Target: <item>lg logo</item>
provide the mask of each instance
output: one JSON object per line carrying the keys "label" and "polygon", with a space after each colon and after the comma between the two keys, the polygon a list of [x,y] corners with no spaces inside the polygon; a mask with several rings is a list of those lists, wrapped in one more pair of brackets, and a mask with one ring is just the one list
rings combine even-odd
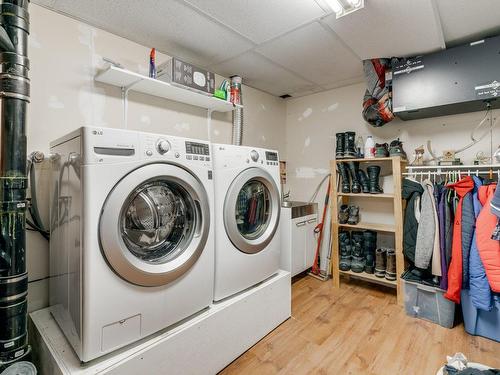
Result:
{"label": "lg logo", "polygon": [[101,130],[93,130],[92,133],[94,135],[103,135],[103,131]]}

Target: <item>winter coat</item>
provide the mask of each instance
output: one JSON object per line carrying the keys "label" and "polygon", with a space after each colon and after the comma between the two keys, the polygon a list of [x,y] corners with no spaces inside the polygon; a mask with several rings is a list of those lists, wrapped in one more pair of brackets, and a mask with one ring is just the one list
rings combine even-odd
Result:
{"label": "winter coat", "polygon": [[476,222],[477,228],[477,245],[480,257],[484,266],[491,289],[495,292],[500,292],[500,241],[494,240],[490,237],[497,223],[497,217],[491,213],[490,205],[494,195],[496,185],[488,185],[479,188],[478,196],[483,208],[480,213]]}
{"label": "winter coat", "polygon": [[435,235],[437,227],[435,219],[436,213],[435,215],[433,188],[432,184],[429,180],[425,180],[422,184],[423,192],[421,200],[421,207],[419,224],[417,232],[417,236],[415,250],[415,266],[422,269],[427,269],[429,266],[433,256]]}
{"label": "winter coat", "polygon": [[462,289],[468,289],[469,281],[469,254],[472,242],[472,239],[476,220],[474,211],[473,198],[472,192],[468,192],[463,198],[462,207],[462,268]]}
{"label": "winter coat", "polygon": [[448,289],[448,268],[451,256],[451,249],[452,227],[453,220],[452,211],[447,199],[447,197],[449,190],[445,188],[439,189],[438,202],[438,211],[437,209],[439,225],[440,248],[441,264],[441,272],[442,276],[440,280],[440,288],[444,290]]}
{"label": "winter coat", "polygon": [[495,194],[491,202],[491,212],[497,216],[500,220],[500,189],[496,189]]}
{"label": "winter coat", "polygon": [[403,252],[407,260],[414,264],[415,261],[415,249],[418,226],[418,222],[417,215],[420,216],[420,198],[423,192],[422,186],[416,181],[407,178],[403,180],[402,193],[402,198],[406,200],[406,206],[404,218],[403,237]]}
{"label": "winter coat", "polygon": [[[491,291],[483,264],[480,258],[477,246],[477,227],[475,227],[472,240],[468,265],[469,265],[469,293],[473,305],[478,309],[489,311],[493,308]],[[479,216],[482,206],[478,197],[478,191],[482,183],[481,178],[473,177],[475,184],[472,194],[475,220]]]}
{"label": "winter coat", "polygon": [[474,188],[474,184],[472,177],[468,176],[459,181],[448,186],[455,191],[460,198],[456,210],[453,230],[452,251],[452,256],[448,272],[448,289],[444,296],[448,299],[456,303],[460,303],[460,296],[462,284],[462,240],[461,236],[462,226],[462,207],[463,197]]}

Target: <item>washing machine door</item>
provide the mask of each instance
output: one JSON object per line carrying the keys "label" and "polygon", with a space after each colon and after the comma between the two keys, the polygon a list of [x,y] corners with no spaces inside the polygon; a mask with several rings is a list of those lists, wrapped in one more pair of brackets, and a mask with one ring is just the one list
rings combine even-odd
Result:
{"label": "washing machine door", "polygon": [[115,272],[126,281],[143,286],[157,286],[166,284],[175,280],[187,272],[200,256],[207,242],[210,222],[208,196],[201,182],[190,173],[179,166],[167,164],[150,164],[139,168],[126,175],[114,188],[109,195],[102,209],[99,227],[99,234],[102,251],[108,263]]}
{"label": "washing machine door", "polygon": [[262,251],[274,237],[279,222],[280,208],[280,195],[279,190],[271,175],[265,170],[255,167],[246,169],[234,179],[228,190],[224,205],[224,222],[227,235],[233,244],[242,252],[252,254]]}

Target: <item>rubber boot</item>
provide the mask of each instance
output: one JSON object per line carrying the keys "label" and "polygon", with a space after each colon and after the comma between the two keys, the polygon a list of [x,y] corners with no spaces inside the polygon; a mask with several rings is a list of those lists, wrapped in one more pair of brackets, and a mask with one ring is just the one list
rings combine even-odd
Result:
{"label": "rubber boot", "polygon": [[351,192],[350,183],[349,171],[346,163],[342,162],[337,164],[338,168],[339,171],[342,179],[341,190],[342,193],[349,193]]}
{"label": "rubber boot", "polygon": [[340,254],[339,269],[343,271],[349,271],[351,268],[351,261],[352,253],[350,234],[348,231],[339,231],[339,246]]}
{"label": "rubber boot", "polygon": [[386,274],[387,262],[387,257],[386,250],[381,248],[380,248],[376,250],[376,255],[375,272],[375,276],[380,278],[384,278]]}
{"label": "rubber boot", "polygon": [[364,238],[364,248],[366,260],[365,269],[365,273],[373,274],[375,270],[375,254],[377,242],[377,232],[369,230],[365,230],[363,234]]}
{"label": "rubber boot", "polygon": [[351,178],[352,183],[351,190],[352,193],[361,193],[361,187],[358,176],[359,166],[359,162],[355,162],[349,161],[351,162],[347,162]]}
{"label": "rubber boot", "polygon": [[395,281],[396,279],[396,259],[395,250],[393,249],[388,249],[387,252],[387,262],[385,276],[386,279],[391,281]]}
{"label": "rubber boot", "polygon": [[357,153],[355,145],[355,132],[345,132],[344,145],[344,157],[347,158],[355,158],[357,157]]}
{"label": "rubber boot", "polygon": [[351,234],[352,257],[351,266],[351,271],[358,273],[362,273],[364,270],[366,262],[366,258],[364,252],[363,241],[364,237],[363,236],[363,232],[359,231],[353,231]]}
{"label": "rubber boot", "polygon": [[339,209],[338,218],[340,224],[344,224],[348,223],[349,217],[349,206],[345,204],[343,205],[341,205]]}
{"label": "rubber boot", "polygon": [[359,206],[350,205],[348,211],[349,209],[348,219],[347,223],[351,225],[355,225],[359,223],[360,219],[359,214]]}
{"label": "rubber boot", "polygon": [[368,168],[367,166],[367,171],[370,189],[370,193],[373,194],[378,194],[383,193],[383,191],[379,184],[379,180],[380,172],[381,169],[380,166],[369,166]]}
{"label": "rubber boot", "polygon": [[336,159],[341,159],[345,157],[344,155],[345,151],[345,133],[336,133],[336,152],[335,150]]}
{"label": "rubber boot", "polygon": [[365,193],[370,193],[370,187],[368,178],[365,172],[361,169],[359,169],[358,172],[358,178],[360,182],[362,188],[362,192]]}

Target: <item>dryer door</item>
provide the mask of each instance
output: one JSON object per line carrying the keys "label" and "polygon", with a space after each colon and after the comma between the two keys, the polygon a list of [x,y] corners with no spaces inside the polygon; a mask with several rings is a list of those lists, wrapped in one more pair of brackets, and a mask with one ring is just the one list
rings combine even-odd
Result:
{"label": "dryer door", "polygon": [[149,164],[133,171],[123,178],[110,193],[102,209],[99,228],[99,235],[102,250],[109,264],[118,275],[127,281],[141,286],[157,286],[166,284],[182,276],[196,261],[202,253],[208,238],[210,219],[207,193],[200,181],[187,171],[177,166],[168,164]]}
{"label": "dryer door", "polygon": [[279,222],[280,208],[280,195],[279,190],[271,175],[266,171],[259,168],[249,168],[239,174],[229,187],[224,204],[224,221],[226,232],[231,241],[240,251],[250,254],[254,254],[263,250],[273,238]]}

